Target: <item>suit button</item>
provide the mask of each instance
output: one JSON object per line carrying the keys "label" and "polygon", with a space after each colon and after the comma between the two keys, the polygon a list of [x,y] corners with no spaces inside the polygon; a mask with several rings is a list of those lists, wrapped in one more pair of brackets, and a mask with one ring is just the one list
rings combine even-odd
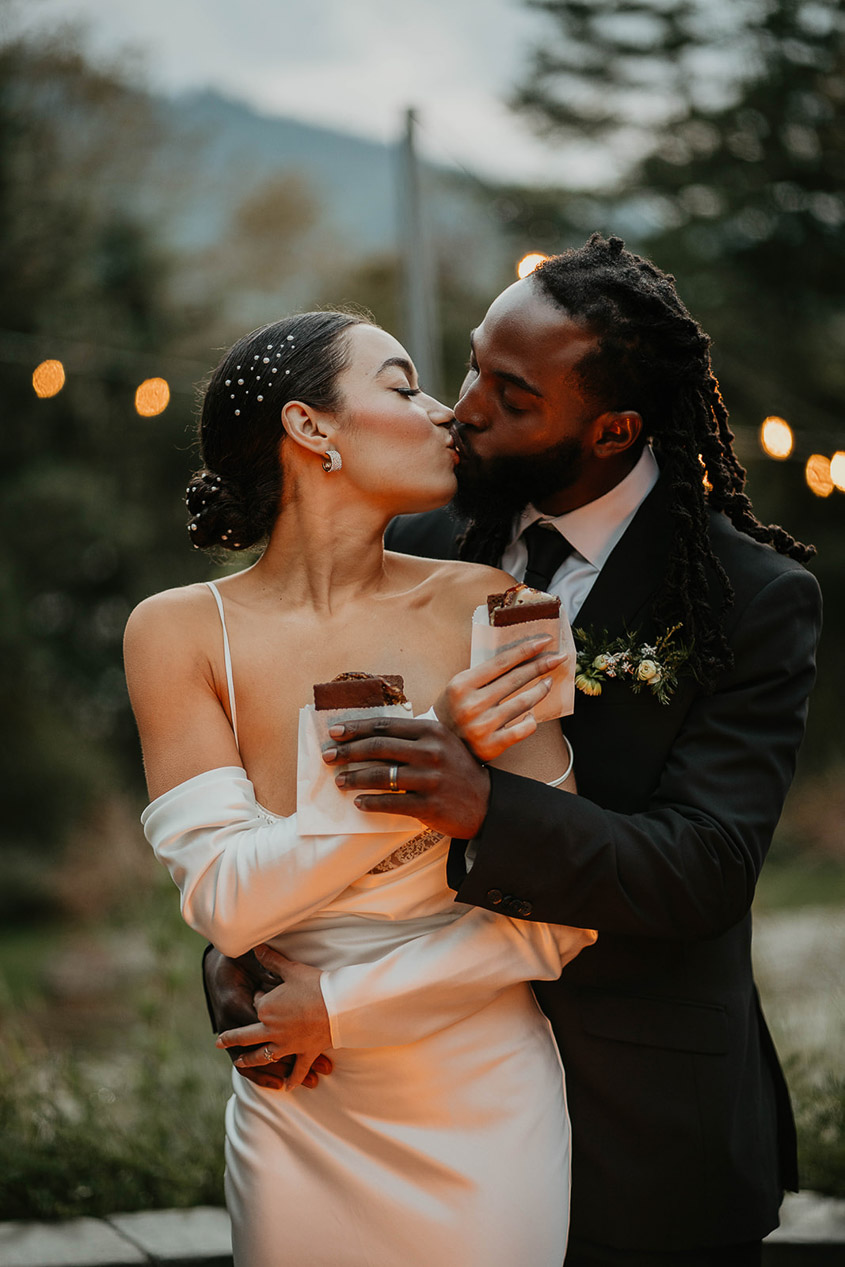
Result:
{"label": "suit button", "polygon": [[501,891],[497,889],[490,889],[487,894],[488,899],[492,905],[498,905],[502,903],[503,895]]}
{"label": "suit button", "polygon": [[517,914],[520,903],[520,900],[512,895],[506,895],[503,900],[502,906],[509,914]]}
{"label": "suit button", "polygon": [[530,901],[524,900],[519,903],[519,914],[524,917],[529,916],[533,910],[533,905]]}

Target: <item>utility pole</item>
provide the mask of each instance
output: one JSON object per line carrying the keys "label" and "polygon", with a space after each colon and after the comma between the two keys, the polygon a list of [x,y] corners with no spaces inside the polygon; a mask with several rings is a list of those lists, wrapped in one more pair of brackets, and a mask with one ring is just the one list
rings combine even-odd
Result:
{"label": "utility pole", "polygon": [[405,133],[400,147],[399,186],[400,245],[402,257],[404,336],[406,345],[417,368],[421,385],[427,392],[440,398],[442,391],[442,366],[441,343],[436,300],[436,267],[422,212],[419,165],[415,142],[416,112],[409,108],[406,113]]}

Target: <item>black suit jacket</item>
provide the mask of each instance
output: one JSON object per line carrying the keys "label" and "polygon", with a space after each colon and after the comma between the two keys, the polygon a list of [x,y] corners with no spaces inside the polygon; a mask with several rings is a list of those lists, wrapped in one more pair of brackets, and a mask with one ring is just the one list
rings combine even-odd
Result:
{"label": "black suit jacket", "polygon": [[[569,796],[527,779],[491,770],[492,797],[470,874],[465,874],[463,841],[452,845],[449,877],[460,901],[530,918],[599,929],[598,943],[580,955],[556,982],[536,984],[537,997],[552,1022],[565,1066],[573,1134],[572,1235],[621,1248],[673,1250],[758,1239],[776,1226],[783,1187],[797,1189],[795,1134],[787,1091],[752,980],[750,904],[792,774],[804,726],[820,620],[818,583],[803,567],[736,531],[724,516],[713,513],[710,537],[737,595],[726,624],[736,663],[710,695],[685,676],[668,706],[614,681],[596,698],[576,692],[575,713],[561,723],[574,748],[578,796]],[[603,568],[575,623],[616,636],[630,630],[655,635],[651,606],[666,569],[672,531],[663,484],[658,482]],[[391,529],[390,547],[424,554],[426,517],[412,516]],[[456,533],[440,511],[433,513],[441,544]]]}

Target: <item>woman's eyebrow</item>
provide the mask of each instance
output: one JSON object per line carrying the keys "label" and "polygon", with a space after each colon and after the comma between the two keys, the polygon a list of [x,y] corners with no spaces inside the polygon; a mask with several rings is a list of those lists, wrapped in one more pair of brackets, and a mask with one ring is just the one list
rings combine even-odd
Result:
{"label": "woman's eyebrow", "polygon": [[415,374],[414,368],[412,364],[408,359],[397,356],[388,358],[384,361],[376,372],[375,377],[381,375],[386,369],[394,367],[398,368],[405,373],[410,384],[414,382]]}

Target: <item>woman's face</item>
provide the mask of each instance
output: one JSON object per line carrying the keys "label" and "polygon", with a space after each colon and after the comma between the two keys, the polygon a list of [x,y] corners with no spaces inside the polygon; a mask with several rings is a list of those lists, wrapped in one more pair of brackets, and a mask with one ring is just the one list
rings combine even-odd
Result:
{"label": "woman's face", "polygon": [[335,443],[342,456],[344,475],[364,492],[385,503],[392,513],[419,511],[442,505],[450,500],[456,489],[455,468],[458,458],[449,427],[453,419],[453,411],[426,394],[418,386],[416,371],[406,350],[387,332],[363,323],[346,331],[350,361],[337,380],[343,398],[337,417],[339,425]]}

